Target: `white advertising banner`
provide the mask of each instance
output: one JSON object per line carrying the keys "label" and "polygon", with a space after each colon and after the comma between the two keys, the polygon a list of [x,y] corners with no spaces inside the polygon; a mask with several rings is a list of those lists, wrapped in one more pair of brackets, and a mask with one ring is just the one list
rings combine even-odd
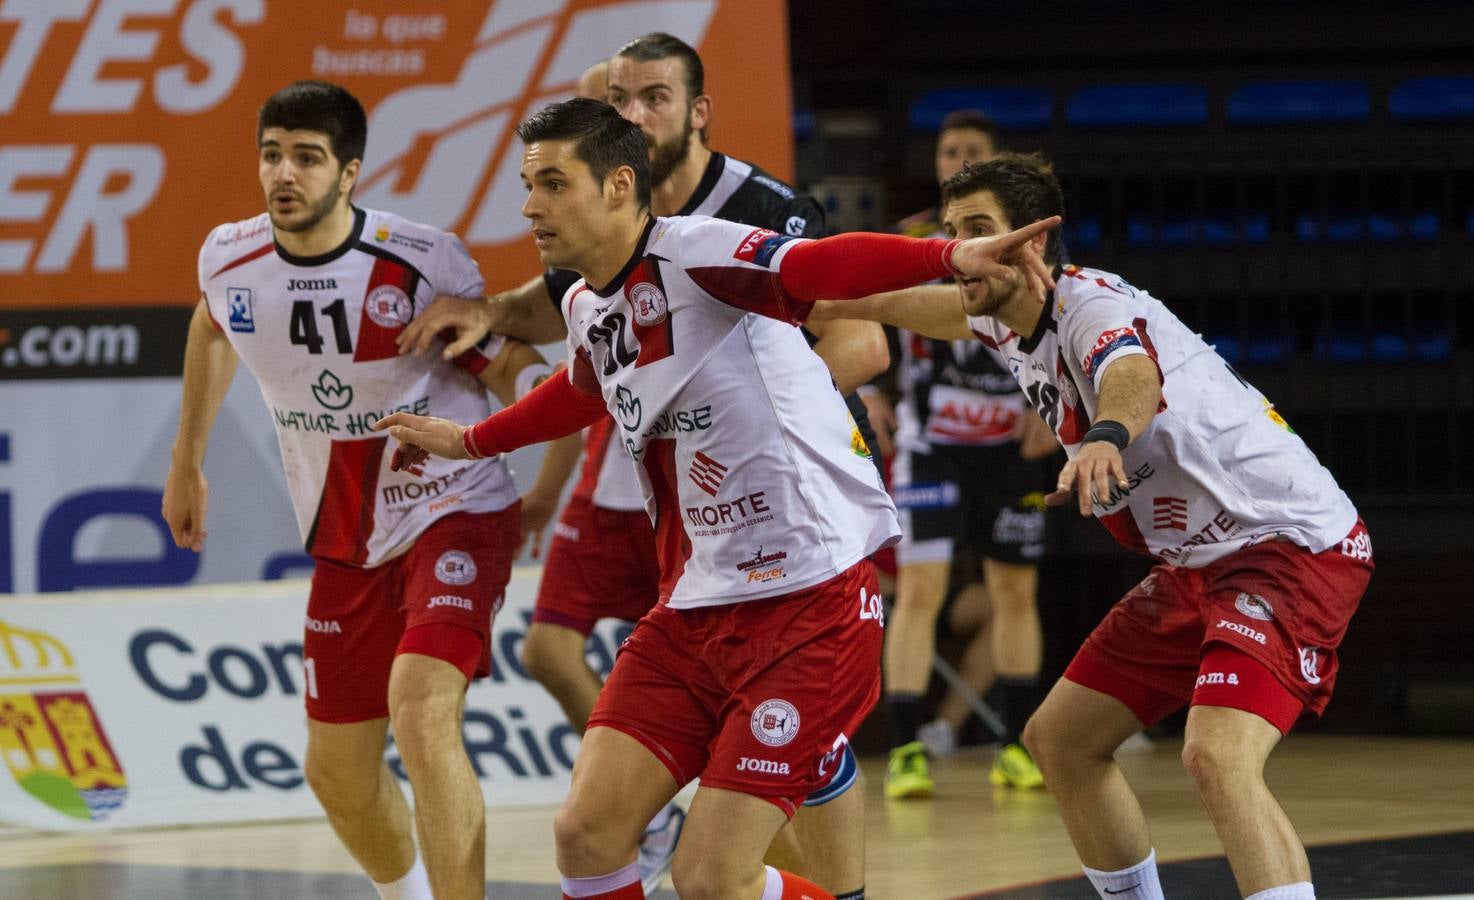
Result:
{"label": "white advertising banner", "polygon": [[[307,581],[289,580],[263,584],[7,597],[0,604],[0,750],[6,771],[0,774],[0,819],[50,831],[306,817],[322,814],[302,775],[306,743],[301,646]],[[549,804],[563,799],[579,740],[551,697],[521,669],[517,656],[530,619],[539,569],[515,570],[493,632],[493,677],[475,682],[468,693],[463,737],[488,805]],[[606,674],[627,624],[606,622],[589,642],[590,664]],[[391,743],[385,757],[402,781],[405,774]]]}

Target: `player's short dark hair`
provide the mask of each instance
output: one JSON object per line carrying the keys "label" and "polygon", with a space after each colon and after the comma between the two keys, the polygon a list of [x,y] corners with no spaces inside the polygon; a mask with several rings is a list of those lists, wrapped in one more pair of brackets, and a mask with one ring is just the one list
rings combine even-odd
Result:
{"label": "player's short dark hair", "polygon": [[355,159],[362,161],[367,140],[367,123],[364,109],[356,97],[340,86],[326,82],[299,80],[273,94],[259,110],[257,136],[258,144],[265,129],[273,127],[289,130],[311,130],[326,133],[330,140],[330,149],[341,166]]}
{"label": "player's short dark hair", "polygon": [[995,148],[999,146],[1001,139],[1001,133],[995,122],[979,110],[973,109],[953,110],[944,117],[938,130],[938,136],[948,131],[969,129],[978,131],[989,137]]}
{"label": "player's short dark hair", "polygon": [[587,164],[595,181],[601,184],[609,173],[622,166],[628,166],[635,172],[636,195],[643,209],[651,204],[651,188],[648,145],[639,127],[622,117],[610,104],[582,97],[546,105],[518,126],[517,135],[525,143],[547,140],[573,140],[575,156]]}
{"label": "player's short dark hair", "polygon": [[688,102],[704,94],[704,66],[697,51],[687,43],[667,33],[653,32],[634,39],[619,49],[615,55],[626,57],[642,62],[646,62],[676,57],[682,60],[685,72],[685,83],[688,93]]}
{"label": "player's short dark hair", "polygon": [[[969,164],[942,185],[942,200],[944,207],[953,201],[984,191],[991,192],[997,199],[1011,226],[1015,228],[1064,212],[1063,192],[1050,164],[1038,153],[1024,154],[1004,152],[984,163]],[[1054,263],[1057,259],[1059,248],[1058,228],[1049,232],[1043,256],[1046,262]]]}

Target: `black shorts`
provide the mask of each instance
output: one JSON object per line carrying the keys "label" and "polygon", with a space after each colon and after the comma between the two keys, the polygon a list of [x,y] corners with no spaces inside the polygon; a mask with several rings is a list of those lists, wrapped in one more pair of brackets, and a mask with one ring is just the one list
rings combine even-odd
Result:
{"label": "black shorts", "polygon": [[928,454],[898,449],[892,473],[892,493],[901,516],[903,539],[897,550],[899,564],[950,561],[958,544],[975,549],[986,559],[1019,564],[1037,564],[1044,556],[1046,536],[1045,494],[1052,488],[1050,467],[1054,460],[1026,461],[1019,455],[1017,443],[982,447],[934,446]]}

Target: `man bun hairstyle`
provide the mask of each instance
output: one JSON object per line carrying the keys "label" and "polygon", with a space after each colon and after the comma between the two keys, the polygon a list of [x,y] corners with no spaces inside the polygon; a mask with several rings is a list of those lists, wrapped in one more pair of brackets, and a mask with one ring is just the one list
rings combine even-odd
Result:
{"label": "man bun hairstyle", "polygon": [[340,86],[326,82],[300,80],[274,93],[259,110],[257,136],[258,144],[265,129],[274,127],[286,130],[311,130],[326,133],[330,140],[330,149],[341,166],[355,160],[363,160],[367,137],[366,113],[357,98]]}
{"label": "man bun hairstyle", "polygon": [[[945,206],[956,200],[984,191],[992,192],[1014,229],[1051,216],[1064,214],[1063,192],[1050,164],[1039,154],[1005,152],[984,163],[969,164],[942,185],[942,201]],[[1052,229],[1048,234],[1043,256],[1045,261],[1052,264],[1058,261],[1059,247],[1058,229]]]}
{"label": "man bun hairstyle", "polygon": [[651,188],[648,145],[639,127],[621,116],[612,106],[601,101],[583,98],[576,98],[546,105],[518,126],[517,135],[526,144],[548,140],[575,140],[574,155],[587,164],[595,181],[601,185],[609,173],[622,166],[629,166],[635,173],[636,196],[642,208],[648,208],[651,201]]}

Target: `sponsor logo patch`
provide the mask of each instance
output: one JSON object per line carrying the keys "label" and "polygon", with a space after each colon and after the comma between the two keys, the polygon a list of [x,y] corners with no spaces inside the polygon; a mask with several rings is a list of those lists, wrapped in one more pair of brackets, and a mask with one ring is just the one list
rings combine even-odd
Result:
{"label": "sponsor logo patch", "polygon": [[475,609],[473,601],[468,598],[462,597],[455,595],[437,595],[431,597],[428,603],[428,608],[433,609],[438,607],[447,606],[454,607],[470,611]]}
{"label": "sponsor logo patch", "polygon": [[698,450],[694,456],[688,474],[692,482],[702,490],[715,498],[728,471],[727,467]]}
{"label": "sponsor logo patch", "polygon": [[1087,378],[1093,378],[1095,372],[1109,355],[1123,348],[1132,346],[1141,347],[1141,342],[1133,328],[1123,327],[1104,332],[1097,339],[1091,351],[1082,361],[1082,369]]}
{"label": "sponsor logo patch", "polygon": [[305,630],[315,633],[324,634],[341,634],[343,631],[339,622],[335,620],[329,620],[317,619],[309,616],[304,618],[304,626]]}
{"label": "sponsor logo patch", "polygon": [[1303,647],[1298,650],[1302,676],[1306,682],[1312,685],[1319,685],[1322,681],[1319,671],[1321,648],[1311,647]]}
{"label": "sponsor logo patch", "polygon": [[1196,687],[1202,687],[1206,685],[1238,685],[1240,681],[1237,673],[1210,672],[1199,675],[1196,681]]}
{"label": "sponsor logo patch", "polygon": [[794,705],[783,699],[769,699],[758,705],[752,714],[750,722],[752,733],[761,742],[769,746],[782,746],[790,743],[799,731],[800,723],[799,713]]}
{"label": "sponsor logo patch", "polygon": [[1164,496],[1160,496],[1153,499],[1153,526],[1155,530],[1173,529],[1181,531],[1187,531],[1187,501],[1183,498]]}
{"label": "sponsor logo patch", "polygon": [[1215,627],[1225,629],[1244,636],[1261,645],[1267,645],[1267,639],[1264,633],[1244,624],[1221,618]]}
{"label": "sponsor logo patch", "polygon": [[435,565],[435,574],[438,580],[446,584],[459,586],[471,583],[477,577],[477,567],[469,554],[459,550],[448,550],[441,554]]}
{"label": "sponsor logo patch", "polygon": [[744,757],[740,757],[736,769],[740,772],[747,771],[765,774],[790,775],[790,765],[785,762]]}
{"label": "sponsor logo patch", "polygon": [[250,289],[244,288],[227,288],[228,324],[231,331],[246,333],[251,333],[255,332],[252,293]]}

